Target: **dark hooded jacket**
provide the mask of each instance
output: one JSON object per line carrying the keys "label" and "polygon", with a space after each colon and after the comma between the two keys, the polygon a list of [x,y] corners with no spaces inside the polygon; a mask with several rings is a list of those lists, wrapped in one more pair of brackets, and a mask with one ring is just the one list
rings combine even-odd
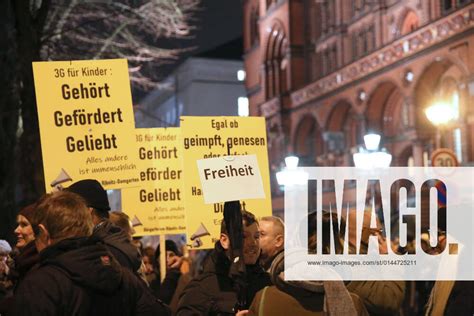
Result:
{"label": "dark hooded jacket", "polygon": [[148,288],[129,271],[120,266],[103,245],[93,239],[83,238],[71,238],[59,242],[43,250],[40,254],[40,263],[38,267],[27,275],[18,289],[14,307],[15,315],[135,315],[168,315],[168,310],[161,302],[157,300]]}
{"label": "dark hooded jacket", "polygon": [[137,272],[141,265],[141,257],[138,250],[130,241],[126,233],[119,227],[107,220],[105,220],[94,227],[93,238],[97,238],[103,242],[107,248],[122,266],[133,272]]}
{"label": "dark hooded jacket", "polygon": [[[235,283],[233,279],[229,277],[229,272],[231,264],[219,242],[217,242],[213,251],[204,263],[203,272],[192,280],[186,287],[180,297],[178,305],[177,315],[181,316],[186,315],[235,315],[234,306],[235,308],[238,299],[235,287]],[[247,301],[249,305],[258,291],[271,283],[269,276],[258,264],[256,265],[246,266]]]}

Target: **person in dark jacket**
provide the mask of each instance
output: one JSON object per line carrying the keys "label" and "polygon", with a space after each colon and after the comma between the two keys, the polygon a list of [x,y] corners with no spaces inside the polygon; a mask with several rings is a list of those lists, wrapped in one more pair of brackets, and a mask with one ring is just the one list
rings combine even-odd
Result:
{"label": "person in dark jacket", "polygon": [[150,287],[158,298],[167,304],[170,304],[177,287],[181,274],[180,268],[183,261],[179,250],[174,241],[170,240],[165,240],[166,258],[166,275],[162,283],[161,279],[160,268],[160,245],[156,248],[153,265],[156,276],[154,280],[150,283]]}
{"label": "person in dark jacket", "polygon": [[37,248],[40,253],[40,265],[28,274],[18,289],[14,307],[15,315],[168,315],[169,311],[166,306],[156,299],[148,288],[129,271],[121,266],[102,243],[96,237],[88,237],[92,231],[93,225],[86,204],[82,198],[72,192],[57,192],[47,196],[38,206],[32,220],[32,224],[35,230]]}
{"label": "person in dark jacket", "polygon": [[17,283],[21,281],[32,267],[39,262],[39,257],[34,240],[34,236],[33,229],[30,222],[35,210],[36,203],[33,203],[20,210],[17,220],[19,226],[14,230],[18,240],[16,246],[20,252],[14,257],[15,265],[14,273],[16,273]]}
{"label": "person in dark jacket", "polygon": [[[228,232],[224,221],[222,221],[220,239],[216,243],[213,251],[204,263],[203,272],[192,280],[185,288],[179,300],[177,315],[235,315],[237,311],[236,306],[238,302],[238,294],[236,288],[236,284],[237,280],[230,275],[232,263],[236,263],[235,259],[230,261],[230,254],[232,250]],[[243,237],[243,255],[246,271],[245,275],[246,295],[247,309],[258,291],[271,283],[269,276],[258,263],[258,259],[260,254],[259,239],[259,230],[258,223],[252,213],[246,211],[242,211]]]}
{"label": "person in dark jacket", "polygon": [[[465,246],[461,243],[458,250],[458,256],[455,264],[450,260],[444,261],[442,259],[438,267],[440,276],[448,276],[452,280],[438,280],[435,282],[426,306],[425,315],[429,316],[446,315],[444,316],[461,315],[474,315],[474,302],[472,299],[474,295],[474,281],[469,281],[453,280],[460,269],[459,262],[472,262],[471,252],[465,250]],[[437,246],[432,249],[432,254],[439,255],[449,246],[448,241],[452,242],[456,240],[456,230],[452,230],[448,235],[447,230],[446,214],[447,210],[445,206],[438,209],[438,232],[437,230],[438,241]]]}
{"label": "person in dark jacket", "polygon": [[[257,315],[261,316],[268,315],[276,316],[297,315],[360,315],[367,316],[368,314],[361,299],[356,295],[348,292],[342,281],[321,281],[315,280],[285,281],[285,270],[284,268],[285,254],[291,267],[291,257],[297,258],[301,255],[305,256],[309,251],[306,249],[292,248],[289,253],[280,252],[273,261],[270,271],[270,275],[273,285],[265,288],[257,293],[247,315]],[[316,235],[317,225],[317,212],[312,212],[308,216],[304,223],[308,230],[308,249],[316,249],[317,245]],[[334,213],[322,211],[322,226],[323,231],[328,231],[331,224],[338,220]],[[322,249],[330,248],[331,239],[322,239]],[[336,238],[333,242],[336,248],[342,249],[342,241]],[[298,259],[296,263],[302,263]]]}
{"label": "person in dark jacket", "polygon": [[15,294],[16,290],[26,275],[39,261],[39,256],[34,239],[35,239],[33,229],[31,225],[31,219],[35,211],[36,203],[33,203],[21,209],[17,216],[17,221],[18,225],[14,231],[17,239],[16,247],[17,251],[13,258],[14,263],[8,277],[13,285],[13,291],[10,291],[9,295],[0,301],[0,315],[10,315],[12,306],[14,305]]}
{"label": "person in dark jacket", "polygon": [[141,263],[141,256],[139,250],[134,246],[130,240],[129,235],[120,228],[109,221],[109,213],[110,207],[106,191],[97,180],[89,179],[77,181],[65,190],[75,193],[82,197],[85,201],[90,210],[94,227],[93,236],[103,241],[108,249],[122,266],[135,273],[140,269]]}
{"label": "person in dark jacket", "polygon": [[260,219],[259,223],[260,235],[260,241],[259,239],[261,250],[260,263],[264,269],[268,272],[269,271],[273,261],[276,257],[276,256],[284,251],[284,223],[281,218],[274,216],[267,216]]}

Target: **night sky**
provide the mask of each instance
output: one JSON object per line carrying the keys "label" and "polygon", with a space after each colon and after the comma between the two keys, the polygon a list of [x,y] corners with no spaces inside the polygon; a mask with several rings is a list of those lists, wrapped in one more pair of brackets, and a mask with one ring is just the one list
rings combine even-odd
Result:
{"label": "night sky", "polygon": [[201,0],[200,10],[194,13],[193,20],[191,24],[197,28],[191,34],[192,38],[184,40],[162,40],[167,47],[184,48],[195,47],[195,49],[182,55],[180,59],[175,63],[163,67],[164,74],[168,74],[188,57],[202,54],[203,53],[242,36],[242,5],[241,0]]}

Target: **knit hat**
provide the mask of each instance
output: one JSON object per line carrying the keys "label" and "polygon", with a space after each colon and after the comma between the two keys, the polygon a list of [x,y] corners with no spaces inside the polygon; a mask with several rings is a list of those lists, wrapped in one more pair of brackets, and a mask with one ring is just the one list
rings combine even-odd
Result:
{"label": "knit hat", "polygon": [[24,216],[27,220],[31,222],[32,217],[36,208],[36,203],[34,203],[29,205],[28,205],[22,209],[20,211],[18,214]]}
{"label": "knit hat", "polygon": [[76,182],[64,190],[75,193],[82,197],[85,200],[88,207],[91,207],[101,212],[106,212],[111,209],[109,203],[107,193],[106,191],[98,181],[93,179],[87,179]]}
{"label": "knit hat", "polygon": [[8,242],[4,240],[0,240],[0,255],[5,255],[9,254],[12,250],[12,249]]}
{"label": "knit hat", "polygon": [[[165,243],[165,247],[166,251],[171,251],[176,254],[176,255],[181,256],[181,253],[178,248],[175,242],[171,240],[166,240]],[[158,243],[158,245],[155,252],[155,260],[159,260],[160,255],[161,253],[160,246]]]}

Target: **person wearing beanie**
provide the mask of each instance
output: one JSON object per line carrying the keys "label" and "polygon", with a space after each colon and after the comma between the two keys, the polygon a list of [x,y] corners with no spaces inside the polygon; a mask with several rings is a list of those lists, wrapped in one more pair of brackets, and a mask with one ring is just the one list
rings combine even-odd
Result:
{"label": "person wearing beanie", "polygon": [[5,256],[9,254],[12,250],[12,249],[9,243],[5,240],[0,240],[0,256],[3,255]]}
{"label": "person wearing beanie", "polygon": [[9,256],[9,255],[12,250],[11,246],[9,244],[6,240],[0,240],[0,282],[1,282],[5,281],[6,277],[9,273],[9,268],[7,263]]}
{"label": "person wearing beanie", "polygon": [[160,266],[160,253],[161,255],[160,245],[157,246],[154,256],[153,265],[156,277],[150,284],[150,288],[152,289],[156,296],[167,304],[170,304],[177,287],[181,274],[180,268],[183,262],[182,257],[175,242],[171,240],[165,240],[166,258],[166,275],[162,283],[161,281]]}
{"label": "person wearing beanie", "polygon": [[88,207],[93,209],[93,215],[102,218],[109,218],[108,212],[111,208],[110,207],[106,190],[102,186],[97,180],[91,179],[87,179],[85,180],[81,180],[74,183],[64,190],[75,193],[82,197],[85,200]]}
{"label": "person wearing beanie", "polygon": [[[12,250],[8,242],[4,240],[0,240],[0,303],[4,297],[9,295],[12,287],[12,282],[7,278],[10,272],[10,268],[8,265],[9,254]],[[1,316],[1,311],[0,314]]]}
{"label": "person wearing beanie", "polygon": [[92,237],[100,239],[121,265],[126,268],[135,273],[140,269],[141,263],[141,256],[138,249],[132,244],[128,235],[123,229],[113,224],[109,219],[109,215],[110,207],[106,190],[102,186],[96,179],[84,179],[76,182],[64,190],[77,194],[82,197],[85,201],[89,209],[94,227]]}

